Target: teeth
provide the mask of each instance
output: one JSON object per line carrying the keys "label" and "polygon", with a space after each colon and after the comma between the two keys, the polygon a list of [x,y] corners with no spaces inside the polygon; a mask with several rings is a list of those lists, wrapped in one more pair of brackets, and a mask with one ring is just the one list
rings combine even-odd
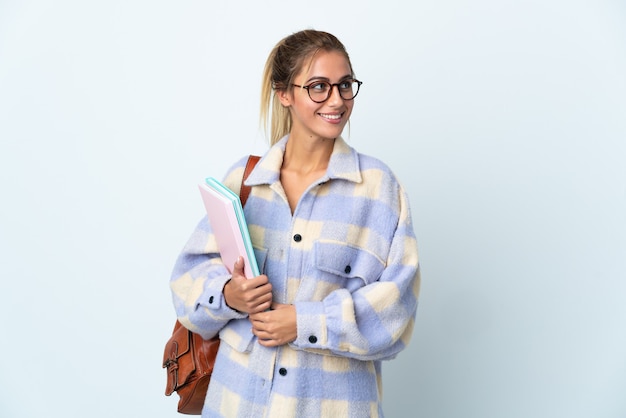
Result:
{"label": "teeth", "polygon": [[329,119],[335,119],[333,120],[340,119],[341,117],[341,115],[339,114],[332,115],[328,114],[319,114],[323,117]]}

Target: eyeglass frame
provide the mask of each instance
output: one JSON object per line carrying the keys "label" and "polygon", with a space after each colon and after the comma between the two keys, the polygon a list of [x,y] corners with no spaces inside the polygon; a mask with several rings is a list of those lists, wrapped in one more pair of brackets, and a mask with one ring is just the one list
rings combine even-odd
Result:
{"label": "eyeglass frame", "polygon": [[[360,90],[360,86],[364,83],[354,78],[353,78],[350,79],[353,83],[357,83],[357,90],[353,97],[349,99],[345,99],[342,95],[341,90],[339,86],[348,80],[346,79],[338,83],[330,83],[326,81],[314,81],[306,85],[300,85],[292,83],[291,85],[299,88],[306,89],[309,97],[313,102],[318,103],[323,103],[327,101],[331,97],[333,89],[336,86],[340,97],[344,100],[349,101],[354,100]],[[330,86],[327,97],[321,101],[314,100],[311,96],[310,91],[311,86],[315,84],[320,84],[324,83]]]}

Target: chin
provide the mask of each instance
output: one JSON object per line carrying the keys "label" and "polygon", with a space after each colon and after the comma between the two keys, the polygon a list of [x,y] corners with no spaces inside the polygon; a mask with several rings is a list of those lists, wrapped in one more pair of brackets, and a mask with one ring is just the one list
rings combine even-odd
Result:
{"label": "chin", "polygon": [[343,131],[343,127],[340,129],[336,129],[328,130],[321,132],[320,132],[319,136],[325,138],[330,139],[334,139],[340,136],[342,136],[341,135]]}

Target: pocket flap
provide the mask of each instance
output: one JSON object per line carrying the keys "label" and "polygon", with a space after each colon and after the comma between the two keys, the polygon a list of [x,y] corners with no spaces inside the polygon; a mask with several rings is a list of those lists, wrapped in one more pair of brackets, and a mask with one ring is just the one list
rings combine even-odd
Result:
{"label": "pocket flap", "polygon": [[376,255],[369,251],[355,246],[351,246],[344,243],[332,241],[319,241],[315,243],[315,261],[317,268],[323,271],[347,278],[359,278],[363,280],[365,284],[373,283],[379,279],[384,269],[384,264]]}

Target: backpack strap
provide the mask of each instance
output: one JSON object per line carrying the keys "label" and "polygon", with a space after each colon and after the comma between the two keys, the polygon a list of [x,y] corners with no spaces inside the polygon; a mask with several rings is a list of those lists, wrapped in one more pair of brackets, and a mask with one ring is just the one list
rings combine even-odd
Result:
{"label": "backpack strap", "polygon": [[256,165],[260,158],[260,156],[250,155],[247,162],[242,179],[241,183],[240,194],[240,198],[242,206],[244,206],[247,200],[251,190],[251,187],[244,184],[244,182],[247,178]]}

